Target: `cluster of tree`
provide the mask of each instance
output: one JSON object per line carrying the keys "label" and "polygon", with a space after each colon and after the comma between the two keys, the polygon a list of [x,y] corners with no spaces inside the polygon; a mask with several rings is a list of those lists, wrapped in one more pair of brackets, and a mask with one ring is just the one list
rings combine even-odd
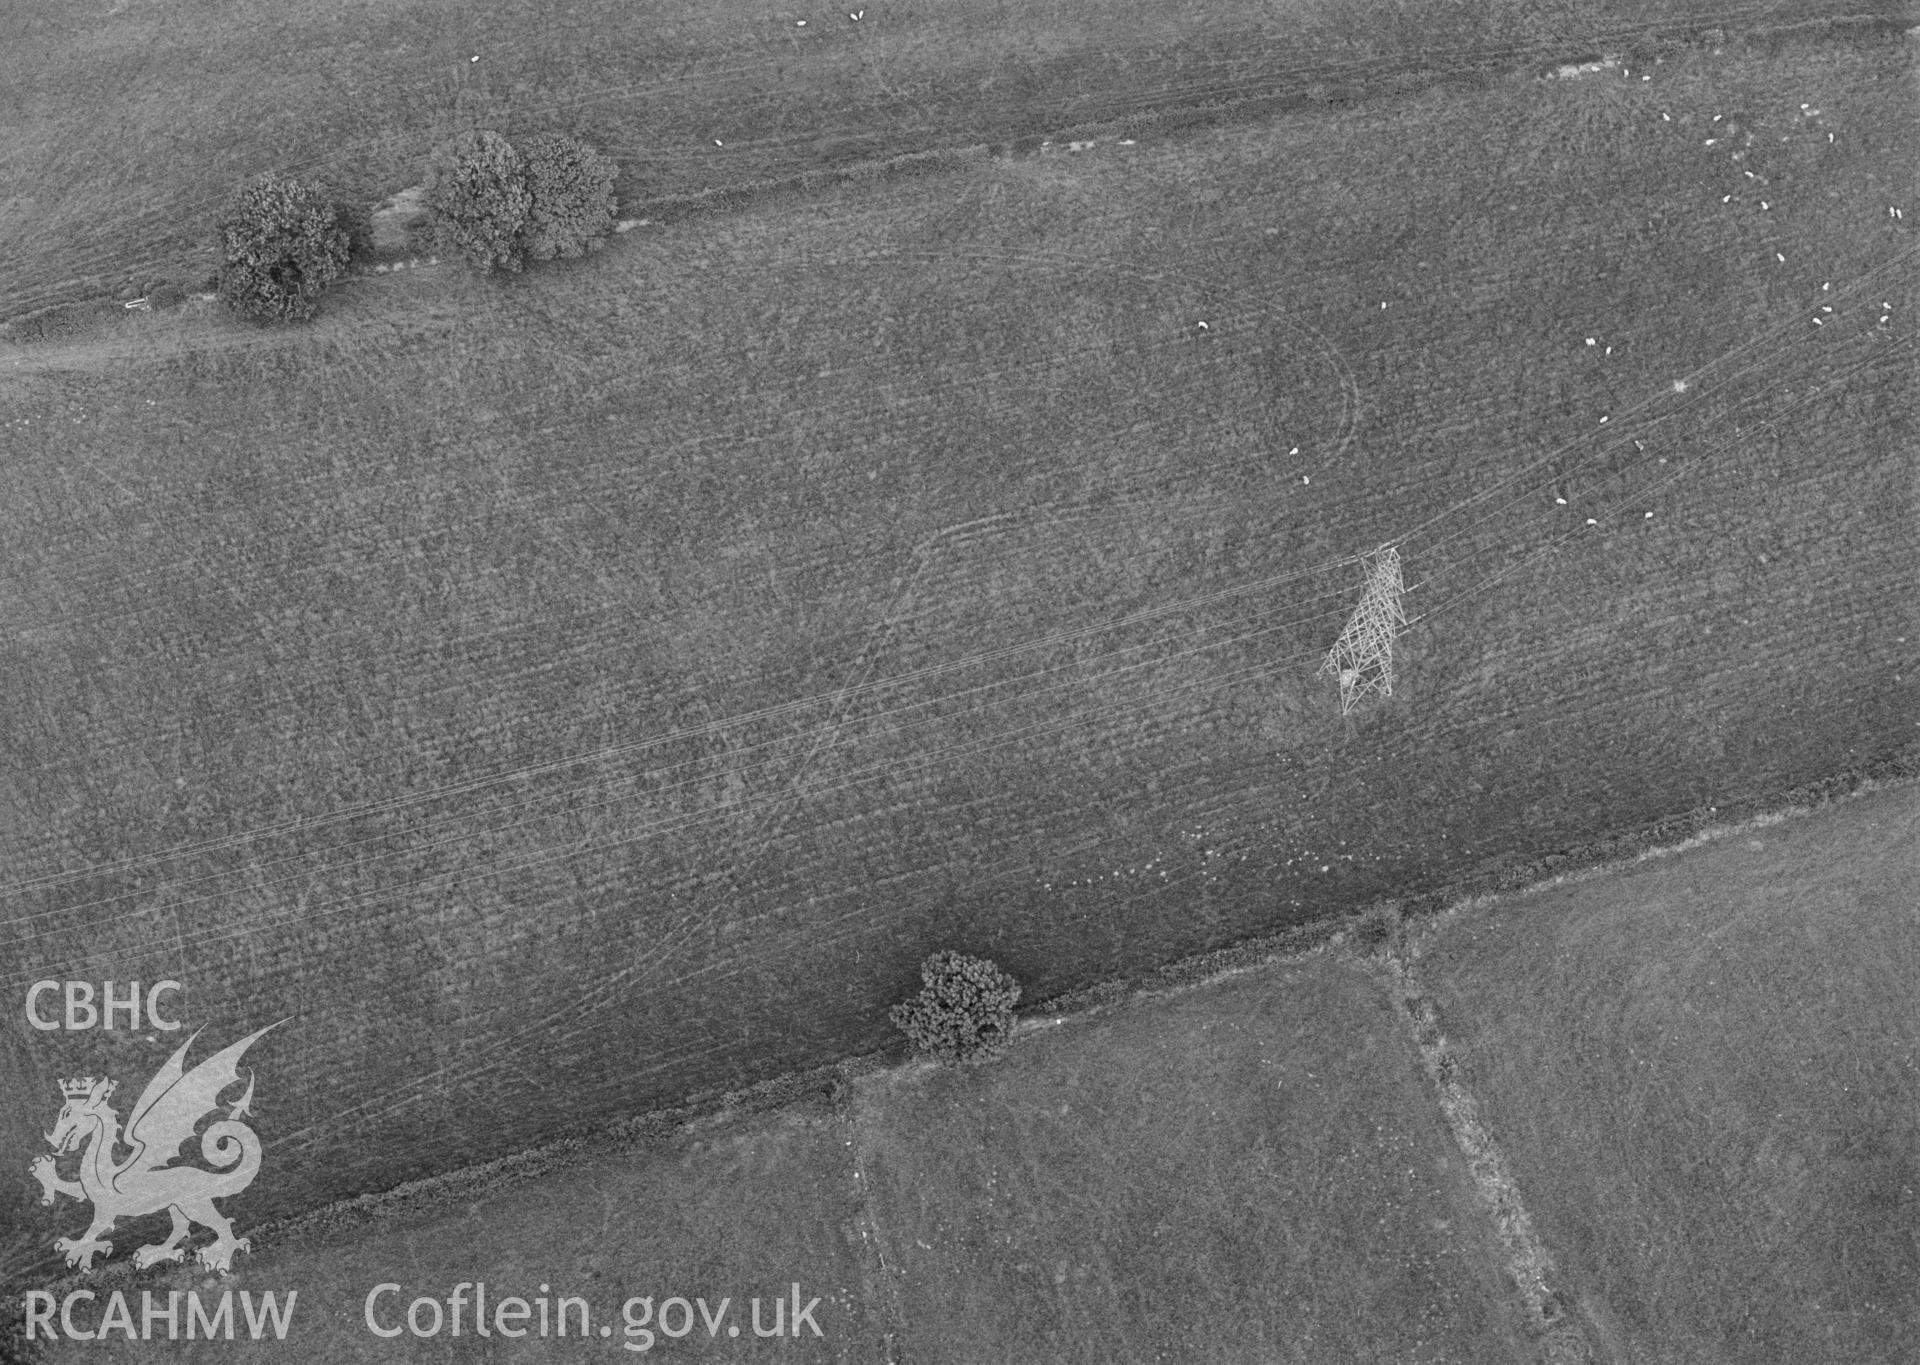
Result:
{"label": "cluster of tree", "polygon": [[[589,144],[565,134],[541,134],[516,145],[497,132],[479,131],[463,134],[434,151],[428,170],[427,199],[437,245],[483,272],[521,270],[528,259],[578,258],[601,247],[615,226],[614,162]],[[216,291],[229,308],[244,315],[283,320],[311,318],[319,294],[344,271],[356,245],[367,236],[365,210],[332,199],[316,184],[269,173],[246,183],[233,194],[215,227],[221,260]]]}
{"label": "cluster of tree", "polygon": [[614,162],[589,145],[568,135],[550,134],[527,139],[517,146],[496,132],[466,132],[436,152],[427,180],[427,202],[435,217],[436,236],[444,249],[458,253],[479,271],[520,270],[527,259],[577,258],[600,247],[614,228]]}

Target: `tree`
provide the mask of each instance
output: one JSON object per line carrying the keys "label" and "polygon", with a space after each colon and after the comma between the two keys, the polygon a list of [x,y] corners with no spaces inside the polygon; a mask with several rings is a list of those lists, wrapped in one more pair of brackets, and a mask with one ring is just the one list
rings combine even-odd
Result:
{"label": "tree", "polygon": [[545,134],[522,141],[521,146],[532,203],[525,231],[526,250],[534,259],[577,258],[600,247],[613,229],[616,204],[613,187],[617,169],[613,161],[585,142],[565,134]]}
{"label": "tree", "polygon": [[524,266],[525,234],[532,203],[524,159],[506,138],[490,130],[464,133],[438,149],[430,162],[426,198],[435,220],[435,231],[444,249],[463,255],[472,266],[485,273],[497,268],[518,272]]}
{"label": "tree", "polygon": [[892,1008],[889,1018],[912,1039],[917,1051],[948,1063],[978,1064],[1002,1052],[1012,1034],[1013,1014],[1021,989],[1017,981],[991,961],[945,950],[930,955],[922,964],[923,988],[916,998]]}
{"label": "tree", "polygon": [[317,185],[268,173],[242,185],[233,194],[216,226],[220,263],[215,290],[229,309],[244,315],[290,320],[311,318],[318,294],[343,272],[351,254],[350,237],[340,209]]}

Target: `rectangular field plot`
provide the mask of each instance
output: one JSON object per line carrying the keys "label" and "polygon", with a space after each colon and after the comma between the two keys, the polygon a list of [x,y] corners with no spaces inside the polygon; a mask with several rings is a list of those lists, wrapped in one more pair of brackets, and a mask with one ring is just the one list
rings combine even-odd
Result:
{"label": "rectangular field plot", "polygon": [[1420,966],[1462,1070],[1564,1278],[1560,1288],[1613,1359],[1703,1365],[1910,1360],[1920,1317],[1920,1246],[1913,1238],[1920,1186],[1920,920],[1920,795],[1909,785],[1584,882],[1541,890],[1468,911],[1439,931]]}
{"label": "rectangular field plot", "polygon": [[1175,998],[1136,1003],[1020,1041],[1010,1056],[977,1071],[908,1071],[872,1084],[859,1103],[860,1171],[871,1198],[901,1330],[901,1358],[929,1364],[1110,1361],[1309,1362],[1378,1360],[1492,1362],[1524,1360],[1490,1230],[1383,991],[1352,966],[1325,959],[1240,976]]}

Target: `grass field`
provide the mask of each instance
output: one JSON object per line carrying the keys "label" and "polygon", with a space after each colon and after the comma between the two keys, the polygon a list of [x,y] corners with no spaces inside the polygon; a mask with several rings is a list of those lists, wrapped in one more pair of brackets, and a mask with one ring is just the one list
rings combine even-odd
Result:
{"label": "grass field", "polygon": [[1440,7],[1386,0],[1138,5],[1122,0],[875,0],[856,23],[839,3],[679,3],[642,6],[598,0],[538,7],[431,0],[346,6],[138,0],[13,0],[0,7],[0,78],[10,134],[0,152],[0,319],[79,294],[197,281],[212,270],[208,222],[235,182],[267,169],[316,174],[369,203],[418,180],[426,150],[462,127],[503,126],[514,135],[555,128],[586,133],[621,159],[625,198],[687,192],[845,161],[965,141],[1044,134],[1069,124],[1204,102],[1361,91],[1416,66],[1435,75],[1573,54],[1655,33],[1851,12],[1830,0],[1781,6],[1600,0],[1550,7],[1513,0]]}
{"label": "grass field", "polygon": [[[282,1174],[264,1208],[277,1213],[521,1147],[558,1123],[639,1109],[877,1046],[923,952],[952,944],[998,956],[1038,999],[1523,853],[1860,767],[1912,743],[1913,653],[1887,602],[1912,575],[1912,245],[1889,200],[1911,189],[1911,56],[1807,47],[1764,58],[1675,54],[1652,82],[1441,93],[1076,157],[999,162],[636,234],[578,267],[483,283],[446,270],[356,283],[310,328],[271,335],[186,313],[134,318],[83,346],[0,353],[8,618],[7,990],[47,976],[187,981],[187,1017],[221,1031],[297,1017],[269,1046]],[[1317,669],[1359,582],[1353,555],[1400,538],[1416,615],[1395,700],[1346,725]],[[0,1050],[8,1079],[39,1095],[60,1075],[155,1064],[169,1048],[121,1033],[44,1040],[17,1026]],[[1766,201],[1710,138],[1715,115],[1739,108],[1762,134]],[[23,1108],[0,1115],[0,1134],[29,1150],[46,1116]]]}
{"label": "grass field", "polygon": [[1912,987],[1920,966],[1920,802],[1910,786],[1634,867],[1617,875],[1499,901],[1439,930],[1420,963],[1468,1085],[1478,1096],[1575,1297],[1613,1359],[1654,1362],[1908,1361],[1920,1315],[1920,1246],[1914,1235],[1920,1177],[1920,1025]]}
{"label": "grass field", "polygon": [[[285,1343],[129,1343],[122,1338],[87,1344],[90,1360],[249,1359],[291,1350],[329,1361],[577,1359],[625,1341],[621,1305],[634,1296],[730,1299],[741,1338],[655,1340],[674,1359],[749,1359],[776,1349],[749,1335],[749,1298],[821,1297],[810,1332],[778,1347],[782,1359],[859,1362],[1527,1360],[1494,1244],[1378,983],[1358,968],[1327,960],[1274,969],[1173,1000],[1139,1002],[1029,1040],[986,1072],[932,1073],[924,1067],[857,1080],[836,1119],[816,1105],[639,1151],[603,1154],[494,1192],[263,1251],[209,1292],[210,1276],[159,1273],[113,1284],[216,1295],[294,1290],[300,1295]],[[491,1301],[548,1287],[588,1300],[590,1329],[612,1323],[612,1342],[376,1339],[364,1324],[364,1301],[376,1284],[399,1284],[377,1307],[382,1325],[399,1325],[418,1294],[444,1301],[460,1281],[485,1281]]]}
{"label": "grass field", "polygon": [[[141,1279],[149,1287],[199,1293],[210,1310],[222,1292],[245,1295],[298,1293],[285,1339],[249,1342],[243,1317],[233,1340],[174,1341],[132,1342],[114,1334],[71,1350],[101,1361],[261,1360],[291,1353],[330,1364],[394,1360],[777,1359],[882,1364],[885,1324],[874,1319],[865,1292],[866,1254],[856,1235],[861,1201],[849,1151],[837,1126],[816,1117],[734,1125],[649,1149],[592,1156],[540,1179],[382,1222],[372,1228],[265,1250],[224,1278],[164,1271]],[[475,1283],[483,1283],[490,1311],[511,1295],[538,1309],[543,1294],[553,1314],[544,1340],[533,1316],[521,1341],[474,1335]],[[407,1330],[409,1305],[420,1296],[441,1301],[441,1328],[427,1338]],[[691,1334],[679,1339],[679,1310],[662,1308],[674,1296],[697,1300],[721,1327],[714,1338],[694,1305]],[[380,1338],[367,1325],[367,1296],[382,1283],[400,1286],[374,1301],[374,1323],[404,1329],[397,1339]],[[791,1334],[794,1284],[820,1331]],[[787,1334],[778,1343],[753,1336],[755,1297],[763,1330],[773,1327],[776,1299]],[[456,1341],[447,1301],[465,1281],[462,1334]],[[586,1342],[578,1307],[565,1310],[566,1337],[559,1335],[562,1297],[586,1301]],[[423,1308],[416,1322],[427,1333],[433,1319]],[[137,1318],[140,1289],[130,1288]]]}
{"label": "grass field", "polygon": [[912,1073],[863,1094],[859,1138],[891,1293],[902,1323],[898,1358],[926,1362],[1193,1360],[1261,1362],[1391,1360],[1490,1362],[1528,1359],[1491,1232],[1379,984],[1356,968],[1318,961],[1254,974],[1174,999],[1145,1002],[1024,1042],[1017,1064],[970,1075]]}

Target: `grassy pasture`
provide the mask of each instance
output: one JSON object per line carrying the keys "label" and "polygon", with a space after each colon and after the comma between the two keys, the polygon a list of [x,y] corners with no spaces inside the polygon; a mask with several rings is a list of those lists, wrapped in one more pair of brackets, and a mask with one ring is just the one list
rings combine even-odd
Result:
{"label": "grassy pasture", "polygon": [[[273,1347],[104,1341],[48,1353],[47,1359],[167,1360],[296,1353],[315,1360],[581,1358],[577,1340],[477,1341],[472,1337],[379,1342],[362,1325],[367,1291],[394,1281],[382,1315],[397,1325],[409,1299],[482,1279],[490,1296],[579,1295],[622,1342],[620,1307],[629,1296],[731,1298],[730,1321],[794,1280],[819,1297],[822,1334],[777,1348],[800,1360],[1531,1360],[1490,1228],[1380,980],[1324,952],[1025,1031],[1007,1057],[976,1071],[910,1066],[849,1079],[836,1106],[817,1098],[774,1114],[707,1121],[651,1141],[608,1137],[516,1163],[517,1175],[434,1187],[262,1236],[228,1280],[114,1264],[91,1288],[141,1290],[299,1291],[293,1331]],[[1601,1359],[1724,1362],[1899,1359],[1916,1312],[1910,1222],[1914,1176],[1913,884],[1920,801],[1910,783],[1587,879],[1459,910],[1425,935],[1418,970],[1442,1002],[1444,1028],[1556,1262],[1556,1281]],[[775,1349],[758,1341],[710,1340],[697,1322],[689,1339],[653,1344],[677,1357],[737,1360]]]}
{"label": "grassy pasture", "polygon": [[1050,132],[1068,124],[1205,101],[1301,96],[1311,86],[1356,89],[1411,66],[1437,71],[1564,56],[1652,31],[1841,13],[1847,7],[1821,0],[1791,8],[1601,0],[1551,7],[1515,0],[1438,7],[1395,0],[1294,0],[1253,8],[1235,4],[1139,5],[1123,0],[875,0],[856,24],[840,4],[686,3],[642,6],[599,0],[540,6],[436,0],[328,5],[185,0],[178,3],[9,0],[0,7],[0,85],[10,135],[0,147],[0,318],[88,292],[198,281],[212,270],[209,221],[234,182],[266,169],[315,174],[369,203],[417,181],[428,147],[461,128],[498,125],[515,135],[552,129],[585,132],[621,160],[623,199],[685,192],[931,146]]}
{"label": "grassy pasture", "polygon": [[[87,1356],[112,1361],[251,1358],[276,1350],[329,1361],[581,1359],[578,1341],[481,1342],[465,1339],[378,1341],[362,1324],[364,1298],[380,1282],[404,1285],[382,1303],[382,1320],[398,1324],[415,1294],[444,1299],[460,1281],[486,1281],[489,1297],[576,1294],[623,1341],[620,1307],[630,1296],[730,1298],[742,1340],[694,1335],[654,1346],[673,1358],[745,1360],[770,1352],[805,1361],[1110,1361],[1157,1357],[1270,1362],[1378,1359],[1483,1362],[1527,1360],[1491,1234],[1383,992],[1363,971],[1326,958],[1221,983],[1177,998],[1134,1003],[1024,1042],[992,1068],[956,1073],[914,1068],[853,1081],[847,1111],[831,1119],[816,1105],[769,1118],[709,1126],[650,1148],[598,1152],[521,1182],[419,1206],[363,1226],[288,1238],[241,1259],[221,1290],[299,1292],[294,1329],[274,1345],[89,1342]],[[771,1346],[748,1335],[749,1295],[771,1296],[796,1281],[823,1301],[815,1316],[823,1335]],[[165,1271],[108,1281],[138,1297],[139,1287],[206,1291],[207,1276]]]}
{"label": "grassy pasture", "polygon": [[1061,1362],[1174,1359],[1262,1362],[1354,1360],[1515,1361],[1529,1359],[1491,1230],[1380,985],[1353,967],[1324,959],[1229,980],[1177,998],[1140,1002],[1023,1042],[1009,1062],[971,1072],[905,1072],[862,1091],[856,1132],[905,1360],[947,1363],[1042,1359]]}
{"label": "grassy pasture", "polygon": [[[261,1058],[281,1173],[249,1199],[256,1218],[522,1147],[560,1122],[634,1110],[880,1044],[921,954],[943,944],[992,953],[1039,998],[1531,850],[1818,778],[1911,742],[1911,649],[1888,628],[1887,588],[1912,579],[1911,248],[1882,203],[1914,133],[1907,57],[1811,51],[1760,61],[1672,60],[1647,87],[1540,86],[1419,98],[1076,158],[1004,163],[636,234],[580,266],[489,284],[447,270],[357,283],[312,328],[269,334],[186,314],[131,319],[82,349],[0,353],[7,584],[6,990],[47,975],[186,980],[188,1019],[221,1033],[296,1015]],[[1348,556],[1401,534],[1415,590],[1399,695],[1346,725],[1316,669],[1358,582]],[[24,1093],[51,1094],[55,1076],[152,1066],[170,1049],[126,1034],[43,1038],[15,1018],[0,1059]],[[1705,131],[1732,107],[1765,128],[1777,198],[1763,211]],[[20,1106],[0,1116],[8,1149],[33,1149],[47,1116]]]}
{"label": "grassy pasture", "polygon": [[[759,1357],[884,1365],[883,1332],[865,1291],[869,1258],[858,1236],[861,1204],[851,1155],[839,1127],[816,1116],[786,1116],[706,1131],[649,1148],[596,1153],[541,1176],[451,1203],[443,1202],[343,1232],[311,1234],[241,1257],[225,1279],[169,1269],[107,1281],[128,1294],[138,1322],[141,1289],[196,1291],[210,1304],[221,1292],[299,1294],[286,1340],[249,1343],[243,1319],[234,1340],[129,1342],[121,1335],[48,1351],[48,1365],[79,1358],[119,1362],[261,1360],[290,1355],[330,1362],[632,1359],[741,1360]],[[536,1307],[544,1285],[555,1314],[543,1339],[533,1317],[522,1340],[476,1338],[470,1286],[459,1339],[452,1337],[449,1317],[434,1337],[379,1338],[365,1325],[366,1297],[380,1283],[400,1284],[374,1306],[380,1326],[405,1326],[409,1303],[422,1296],[445,1302],[460,1283],[484,1282],[489,1308],[514,1295]],[[625,1306],[638,1297],[660,1304],[674,1296],[704,1299],[720,1330],[712,1336],[695,1306],[691,1334],[677,1339],[658,1331],[660,1319],[634,1307],[631,1335]],[[789,1300],[797,1282],[819,1328],[775,1342],[754,1338],[751,1298],[761,1298],[761,1327],[772,1327],[775,1297]],[[566,1311],[567,1337],[557,1335],[561,1297],[585,1299],[589,1342],[580,1341],[578,1308]],[[81,1309],[81,1322],[98,1321],[98,1304]],[[681,1327],[675,1308],[666,1319],[675,1332]]]}
{"label": "grassy pasture", "polygon": [[1920,967],[1920,800],[1909,785],[1587,882],[1553,887],[1466,912],[1434,937],[1420,965],[1469,1087],[1477,1095],[1571,1292],[1615,1359],[1657,1362],[1896,1361],[1909,1359],[1920,1314],[1920,1248],[1913,1235],[1920,1170],[1920,1026],[1912,986]]}

